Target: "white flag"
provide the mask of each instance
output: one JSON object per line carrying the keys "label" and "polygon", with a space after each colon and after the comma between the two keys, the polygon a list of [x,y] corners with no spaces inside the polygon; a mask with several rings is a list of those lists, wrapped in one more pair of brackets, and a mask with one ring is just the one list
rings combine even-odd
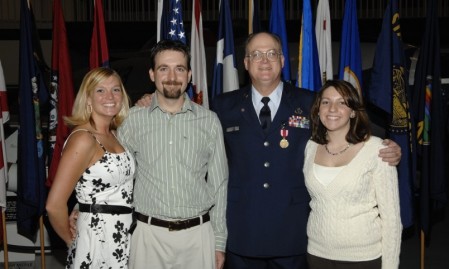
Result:
{"label": "white flag", "polygon": [[317,16],[316,20],[315,29],[316,37],[321,76],[323,84],[327,80],[333,79],[332,49],[331,28],[331,20],[330,13],[329,4],[328,0],[320,0],[317,7]]}
{"label": "white flag", "polygon": [[197,103],[207,108],[209,107],[208,95],[207,86],[207,72],[203,33],[202,19],[201,8],[201,4],[200,0],[194,0],[192,10],[191,46],[190,44],[191,54],[192,83],[193,89],[193,100]]}

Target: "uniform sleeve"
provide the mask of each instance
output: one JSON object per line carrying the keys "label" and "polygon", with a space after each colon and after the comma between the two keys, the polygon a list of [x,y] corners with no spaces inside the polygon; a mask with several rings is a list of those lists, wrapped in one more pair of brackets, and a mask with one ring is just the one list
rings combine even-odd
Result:
{"label": "uniform sleeve", "polygon": [[377,158],[377,166],[374,172],[374,176],[377,202],[382,222],[382,269],[398,268],[399,264],[399,258],[401,242],[402,226],[400,216],[400,205],[397,170],[396,167],[389,165],[381,160],[381,158]]}
{"label": "uniform sleeve", "polygon": [[227,239],[226,214],[227,192],[228,176],[228,166],[224,144],[222,128],[218,118],[214,115],[215,120],[211,128],[213,153],[210,157],[208,169],[208,183],[209,183],[215,198],[215,206],[210,210],[211,218],[211,222],[215,235],[215,247],[217,251],[225,252],[226,241]]}

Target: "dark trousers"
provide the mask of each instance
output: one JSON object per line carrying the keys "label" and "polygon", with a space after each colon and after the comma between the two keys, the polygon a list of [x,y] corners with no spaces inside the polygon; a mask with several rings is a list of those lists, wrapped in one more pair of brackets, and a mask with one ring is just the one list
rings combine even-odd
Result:
{"label": "dark trousers", "polygon": [[273,257],[265,258],[251,257],[241,256],[231,252],[226,251],[225,269],[308,269],[305,255],[292,256],[282,257]]}
{"label": "dark trousers", "polygon": [[368,261],[357,262],[347,261],[342,261],[330,260],[323,258],[318,257],[307,253],[307,261],[309,265],[309,269],[381,269],[381,257],[374,260]]}

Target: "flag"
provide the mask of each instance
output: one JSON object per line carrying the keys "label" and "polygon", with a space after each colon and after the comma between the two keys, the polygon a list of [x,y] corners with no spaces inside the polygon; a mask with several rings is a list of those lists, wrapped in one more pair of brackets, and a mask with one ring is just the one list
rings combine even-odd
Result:
{"label": "flag", "polygon": [[63,117],[71,115],[74,98],[74,90],[73,83],[71,62],[69,53],[67,36],[63,12],[61,5],[61,0],[53,0],[53,29],[52,52],[51,82],[50,85],[50,105],[49,128],[49,149],[48,156],[49,170],[46,185],[50,187],[54,179],[59,162],[64,142],[70,133],[70,129],[63,123]]}
{"label": "flag", "polygon": [[423,232],[427,235],[430,230],[430,225],[431,213],[443,207],[447,201],[445,180],[447,180],[445,160],[447,160],[445,136],[445,123],[446,123],[442,92],[441,84],[440,57],[440,48],[439,27],[437,11],[437,4],[435,0],[429,0],[427,8],[426,28],[420,50],[416,68],[414,83],[413,107],[417,131],[417,150],[420,162],[418,168],[421,172],[420,185],[420,225]]}
{"label": "flag", "polygon": [[91,69],[98,67],[110,67],[109,58],[109,54],[107,38],[105,27],[103,11],[103,7],[102,0],[94,0],[94,22],[92,36],[91,40],[90,55],[90,60],[89,65]]}
{"label": "flag", "polygon": [[184,29],[182,11],[182,0],[158,0],[158,8],[157,27],[158,37],[157,42],[164,39],[179,40],[186,44],[187,44],[186,35]]}
{"label": "flag", "polygon": [[46,196],[45,189],[45,179],[46,177],[44,143],[40,115],[40,106],[47,103],[48,93],[44,83],[43,69],[42,71],[39,61],[43,61],[35,56],[41,54],[36,51],[39,42],[37,36],[34,19],[31,6],[27,0],[21,0],[20,31],[19,62],[19,111],[18,164],[17,217],[17,223],[18,233],[28,238],[33,241],[36,241],[36,233],[38,228],[39,218],[43,215]]}
{"label": "flag", "polygon": [[6,184],[8,180],[7,161],[6,154],[5,139],[3,125],[5,123],[9,120],[9,110],[8,106],[7,97],[6,85],[2,65],[0,59],[0,112],[1,110],[0,117],[0,206],[2,207],[2,211],[5,211],[6,207]]}
{"label": "flag", "polygon": [[248,7],[249,5],[248,12],[249,12],[248,17],[248,34],[257,33],[262,31],[261,25],[259,11],[260,13],[259,5],[259,1],[261,0],[248,0]]}
{"label": "flag", "polygon": [[191,58],[192,80],[193,101],[207,108],[209,107],[208,95],[207,80],[207,71],[205,51],[204,44],[203,31],[203,27],[201,9],[201,0],[194,0],[192,10],[191,40],[190,50],[191,48]]}
{"label": "flag", "polygon": [[317,15],[315,27],[315,30],[317,42],[317,48],[319,60],[320,72],[323,85],[325,81],[333,79],[332,47],[331,30],[331,21],[329,4],[329,0],[320,0],[317,7]]}
{"label": "flag", "polygon": [[302,24],[300,36],[299,47],[298,68],[298,72],[296,86],[307,89],[313,91],[318,91],[321,87],[321,80],[318,53],[316,42],[315,32],[313,30],[312,13],[311,9],[310,0],[303,0],[303,7]]}
{"label": "flag", "polygon": [[269,26],[269,31],[279,36],[281,40],[282,44],[282,51],[285,59],[283,68],[282,69],[282,77],[284,81],[291,82],[290,60],[289,53],[288,41],[285,22],[285,16],[284,9],[283,0],[273,0],[272,3],[270,19]]}
{"label": "flag", "polygon": [[349,82],[362,94],[362,65],[360,43],[358,27],[357,9],[356,0],[347,0],[345,3],[345,7],[342,30],[340,53],[339,78]]}
{"label": "flag", "polygon": [[219,21],[216,60],[215,64],[212,91],[212,98],[224,92],[228,92],[239,88],[239,83],[234,48],[234,43],[232,21],[229,4],[229,0],[220,0]]}
{"label": "flag", "polygon": [[0,103],[3,122],[4,123],[8,122],[10,117],[9,113],[9,109],[7,97],[6,84],[3,71],[3,68],[1,64],[1,59],[0,61]]}
{"label": "flag", "polygon": [[389,128],[387,128],[387,135],[401,147],[402,155],[401,160],[398,166],[398,173],[401,215],[402,224],[404,228],[410,227],[413,223],[412,186],[415,175],[414,159],[415,147],[415,140],[412,135],[414,128],[409,107],[410,101],[410,97],[404,49],[401,37],[398,4],[398,0],[391,0],[385,12],[383,20],[382,29],[377,42],[373,67],[369,86],[367,92],[368,99],[375,105],[382,109],[390,115]]}
{"label": "flag", "polygon": [[[7,201],[6,190],[6,185],[8,181],[8,174],[6,152],[5,141],[5,137],[3,124],[9,120],[9,113],[7,100],[6,89],[6,85],[4,77],[2,65],[0,59],[0,112],[1,110],[0,117],[0,208],[1,206],[0,222],[3,226],[5,221],[3,218],[4,213],[6,210]],[[3,243],[4,238],[3,229],[0,229],[0,243]]]}

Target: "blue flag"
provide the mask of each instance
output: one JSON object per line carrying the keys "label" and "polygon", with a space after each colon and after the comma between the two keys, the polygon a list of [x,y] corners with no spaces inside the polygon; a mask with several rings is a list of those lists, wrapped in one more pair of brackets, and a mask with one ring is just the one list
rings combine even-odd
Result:
{"label": "blue flag", "polygon": [[29,5],[27,0],[21,0],[20,39],[20,45],[19,74],[20,78],[19,93],[19,110],[18,163],[19,167],[18,171],[17,212],[17,223],[18,233],[34,241],[36,240],[36,234],[39,222],[39,218],[43,215],[46,196],[45,181],[46,180],[44,143],[40,117],[40,105],[46,103],[48,98],[48,92],[45,86],[43,74],[41,68],[43,59],[39,59],[35,56],[42,54],[36,50],[39,49],[33,13]]}
{"label": "blue flag", "polygon": [[285,22],[285,16],[284,9],[283,0],[273,0],[272,3],[270,19],[269,26],[269,31],[279,36],[281,40],[282,44],[282,50],[284,57],[285,61],[284,62],[284,66],[282,70],[282,77],[284,81],[291,82],[290,60],[289,53],[288,41]]}
{"label": "blue flag", "polygon": [[358,25],[356,1],[354,0],[347,0],[345,4],[344,19],[343,18],[342,34],[340,52],[339,78],[349,82],[362,94],[362,65],[360,43]]}
{"label": "blue flag", "polygon": [[398,0],[391,0],[384,14],[382,29],[379,37],[377,43],[370,84],[367,93],[368,99],[376,106],[388,113],[389,117],[389,127],[386,134],[401,147],[402,153],[401,161],[398,166],[398,172],[400,199],[401,216],[402,224],[404,228],[410,227],[413,223],[412,185],[414,181],[416,168],[414,164],[415,142],[413,134],[414,127],[411,118],[411,112],[409,108],[410,100],[410,96],[408,84],[408,73],[406,67],[405,55],[403,45],[401,38],[401,31],[399,17]]}
{"label": "blue flag", "polygon": [[219,22],[217,44],[217,50],[213,81],[212,90],[212,98],[222,93],[238,89],[239,85],[234,48],[234,43],[232,21],[229,5],[229,0],[221,0],[220,7]]}
{"label": "blue flag", "polygon": [[413,108],[415,112],[415,120],[417,128],[417,153],[419,157],[419,165],[418,170],[421,170],[420,187],[420,225],[423,232],[427,235],[430,230],[432,213],[443,208],[447,201],[446,186],[447,179],[445,162],[448,158],[445,150],[447,147],[445,136],[445,130],[446,122],[443,99],[441,84],[440,57],[440,48],[439,27],[437,11],[437,4],[435,0],[429,0],[427,8],[426,29],[424,35],[417,63],[414,82]]}
{"label": "blue flag", "polygon": [[310,0],[304,0],[303,5],[302,26],[300,35],[298,59],[298,72],[296,86],[313,91],[318,91],[321,87],[322,84],[318,53],[315,32],[313,25],[312,14]]}
{"label": "blue flag", "polygon": [[248,30],[249,28],[248,34],[261,32],[262,30],[259,12],[260,14],[259,1],[261,0],[249,0],[249,8],[248,21],[249,25]]}

